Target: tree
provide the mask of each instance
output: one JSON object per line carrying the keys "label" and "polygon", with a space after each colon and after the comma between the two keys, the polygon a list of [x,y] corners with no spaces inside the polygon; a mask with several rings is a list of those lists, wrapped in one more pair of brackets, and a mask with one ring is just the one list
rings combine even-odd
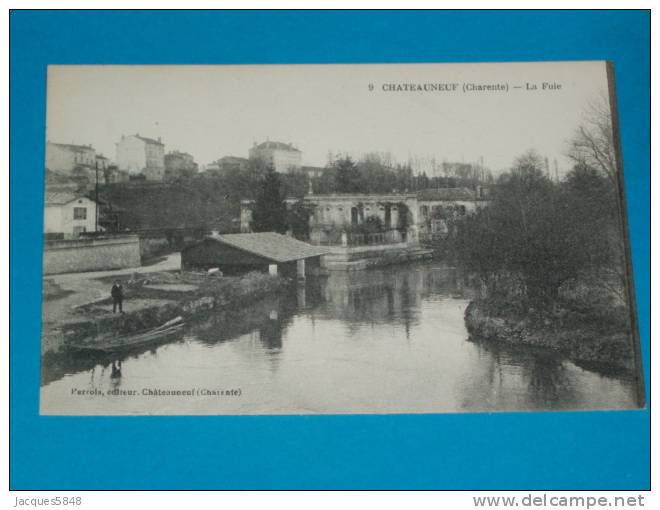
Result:
{"label": "tree", "polygon": [[500,177],[491,204],[459,222],[456,252],[467,268],[481,277],[490,293],[510,292],[512,287],[520,291],[523,296],[539,304],[556,302],[560,288],[566,281],[587,278],[624,298],[625,270],[622,232],[620,227],[616,196],[609,180],[602,172],[582,163],[575,166],[562,183],[553,184],[544,173],[544,162],[535,152],[527,152],[516,160],[510,171]]}
{"label": "tree", "polygon": [[430,185],[430,180],[426,173],[427,172],[422,172],[422,173],[418,175],[417,182],[417,189],[427,189]]}
{"label": "tree", "polygon": [[326,167],[320,176],[312,179],[313,192],[316,194],[330,194],[336,192],[336,184],[337,180],[336,175],[336,168],[331,165]]}
{"label": "tree", "polygon": [[303,171],[295,170],[289,173],[281,175],[282,184],[287,196],[301,198],[307,194],[309,190],[309,180],[307,175]]}
{"label": "tree", "polygon": [[388,193],[393,191],[396,187],[396,175],[390,165],[391,160],[391,156],[387,154],[375,153],[364,154],[357,164],[358,170],[362,180],[363,187],[363,191],[367,193]]}
{"label": "tree", "polygon": [[[572,175],[569,174],[567,185],[575,190],[576,186],[592,200],[598,200],[595,196],[589,193],[590,188],[600,194],[600,199],[606,201],[604,211],[608,224],[602,234],[608,239],[609,247],[607,251],[611,257],[609,269],[619,281],[619,294],[623,296],[627,278],[625,255],[626,250],[621,217],[623,213],[618,191],[620,173],[612,124],[612,114],[607,96],[603,96],[590,104],[583,114],[583,119],[570,142],[568,155],[576,164]],[[594,172],[607,180],[598,183]]]}
{"label": "tree", "polygon": [[288,212],[288,225],[290,226],[293,236],[298,239],[305,240],[309,239],[309,219],[312,214],[313,206],[306,205],[302,200],[295,203]]}
{"label": "tree", "polygon": [[524,295],[536,302],[547,302],[557,297],[559,287],[566,280],[576,276],[578,268],[570,254],[570,250],[580,250],[580,246],[572,246],[562,233],[564,218],[561,213],[557,188],[543,173],[543,160],[534,152],[529,151],[516,160],[510,172],[501,176],[492,204],[472,217],[466,219],[459,228],[458,248],[469,269],[479,273],[491,292],[496,291],[503,277],[508,284],[517,280]]}
{"label": "tree", "polygon": [[602,97],[596,101],[590,104],[583,114],[582,122],[576,131],[570,143],[568,155],[577,165],[582,164],[597,170],[609,179],[614,186],[618,186],[618,168],[609,103],[606,97]]}
{"label": "tree", "polygon": [[412,182],[413,172],[410,164],[402,165],[398,163],[395,169],[396,177],[396,186],[399,191],[408,191],[412,189]]}
{"label": "tree", "polygon": [[608,178],[599,171],[583,163],[575,166],[561,186],[562,198],[562,209],[567,219],[564,225],[564,235],[572,245],[581,247],[581,250],[573,250],[570,254],[578,259],[573,262],[578,264],[587,272],[598,275],[597,281],[599,286],[615,293],[620,299],[624,299],[627,274],[625,268],[625,253],[620,219],[617,205],[618,199]]}
{"label": "tree", "polygon": [[287,210],[285,200],[285,195],[279,174],[273,169],[269,167],[258,189],[252,216],[251,229],[255,232],[268,232],[272,231],[284,234],[287,229]]}
{"label": "tree", "polygon": [[259,159],[249,159],[246,169],[232,168],[228,169],[219,180],[225,189],[228,196],[237,203],[242,199],[256,199],[256,190],[260,189],[260,185],[269,169],[263,161]]}
{"label": "tree", "polygon": [[332,166],[336,169],[335,178],[336,191],[340,193],[358,193],[363,192],[363,182],[359,171],[356,164],[353,161],[350,156],[345,156],[334,161]]}

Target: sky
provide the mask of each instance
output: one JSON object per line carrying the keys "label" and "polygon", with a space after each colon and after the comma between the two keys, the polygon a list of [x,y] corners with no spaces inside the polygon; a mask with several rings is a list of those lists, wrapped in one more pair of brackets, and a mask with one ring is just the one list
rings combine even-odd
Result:
{"label": "sky", "polygon": [[[226,155],[247,157],[250,146],[268,139],[293,144],[302,151],[303,165],[325,166],[329,153],[347,153],[356,158],[367,152],[389,152],[396,161],[405,162],[412,157],[427,161],[477,162],[482,157],[485,166],[497,173],[509,167],[516,157],[532,148],[551,161],[557,159],[560,169],[568,168],[567,144],[589,102],[608,95],[605,62],[558,62],[548,63],[447,64],[202,66],[49,66],[47,94],[47,138],[50,142],[89,144],[114,161],[116,142],[124,135],[135,134],[162,139],[166,149],[189,152],[201,166]],[[409,85],[436,84],[443,91],[400,90]],[[489,85],[503,90],[464,91],[463,86]],[[542,89],[543,82],[561,86]],[[527,83],[538,87],[528,91]]]}

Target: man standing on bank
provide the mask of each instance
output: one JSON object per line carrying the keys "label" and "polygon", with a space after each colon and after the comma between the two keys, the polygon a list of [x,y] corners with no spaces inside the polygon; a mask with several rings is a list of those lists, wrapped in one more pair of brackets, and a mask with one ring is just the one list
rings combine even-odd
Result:
{"label": "man standing on bank", "polygon": [[116,313],[117,305],[120,313],[123,313],[122,307],[123,297],[123,288],[119,281],[115,280],[111,290],[111,294],[113,303],[113,313]]}

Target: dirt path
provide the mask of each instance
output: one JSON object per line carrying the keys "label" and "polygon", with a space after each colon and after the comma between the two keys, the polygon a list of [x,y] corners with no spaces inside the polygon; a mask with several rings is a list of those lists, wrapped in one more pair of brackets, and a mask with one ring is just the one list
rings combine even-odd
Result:
{"label": "dirt path", "polygon": [[[73,312],[76,307],[94,302],[109,297],[110,287],[97,279],[106,277],[131,275],[135,273],[144,274],[155,272],[176,270],[180,269],[180,252],[168,254],[164,260],[150,266],[117,270],[51,275],[44,277],[50,280],[64,291],[69,291],[69,294],[62,297],[44,300],[42,310],[42,319],[45,329],[51,324],[74,317]],[[130,308],[130,303],[124,302],[125,309]]]}

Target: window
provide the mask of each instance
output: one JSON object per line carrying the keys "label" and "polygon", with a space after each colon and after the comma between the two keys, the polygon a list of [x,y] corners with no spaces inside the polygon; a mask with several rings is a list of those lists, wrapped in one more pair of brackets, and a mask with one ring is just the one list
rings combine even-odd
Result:
{"label": "window", "polygon": [[87,219],[87,209],[84,207],[74,207],[73,214],[74,220],[83,220]]}

